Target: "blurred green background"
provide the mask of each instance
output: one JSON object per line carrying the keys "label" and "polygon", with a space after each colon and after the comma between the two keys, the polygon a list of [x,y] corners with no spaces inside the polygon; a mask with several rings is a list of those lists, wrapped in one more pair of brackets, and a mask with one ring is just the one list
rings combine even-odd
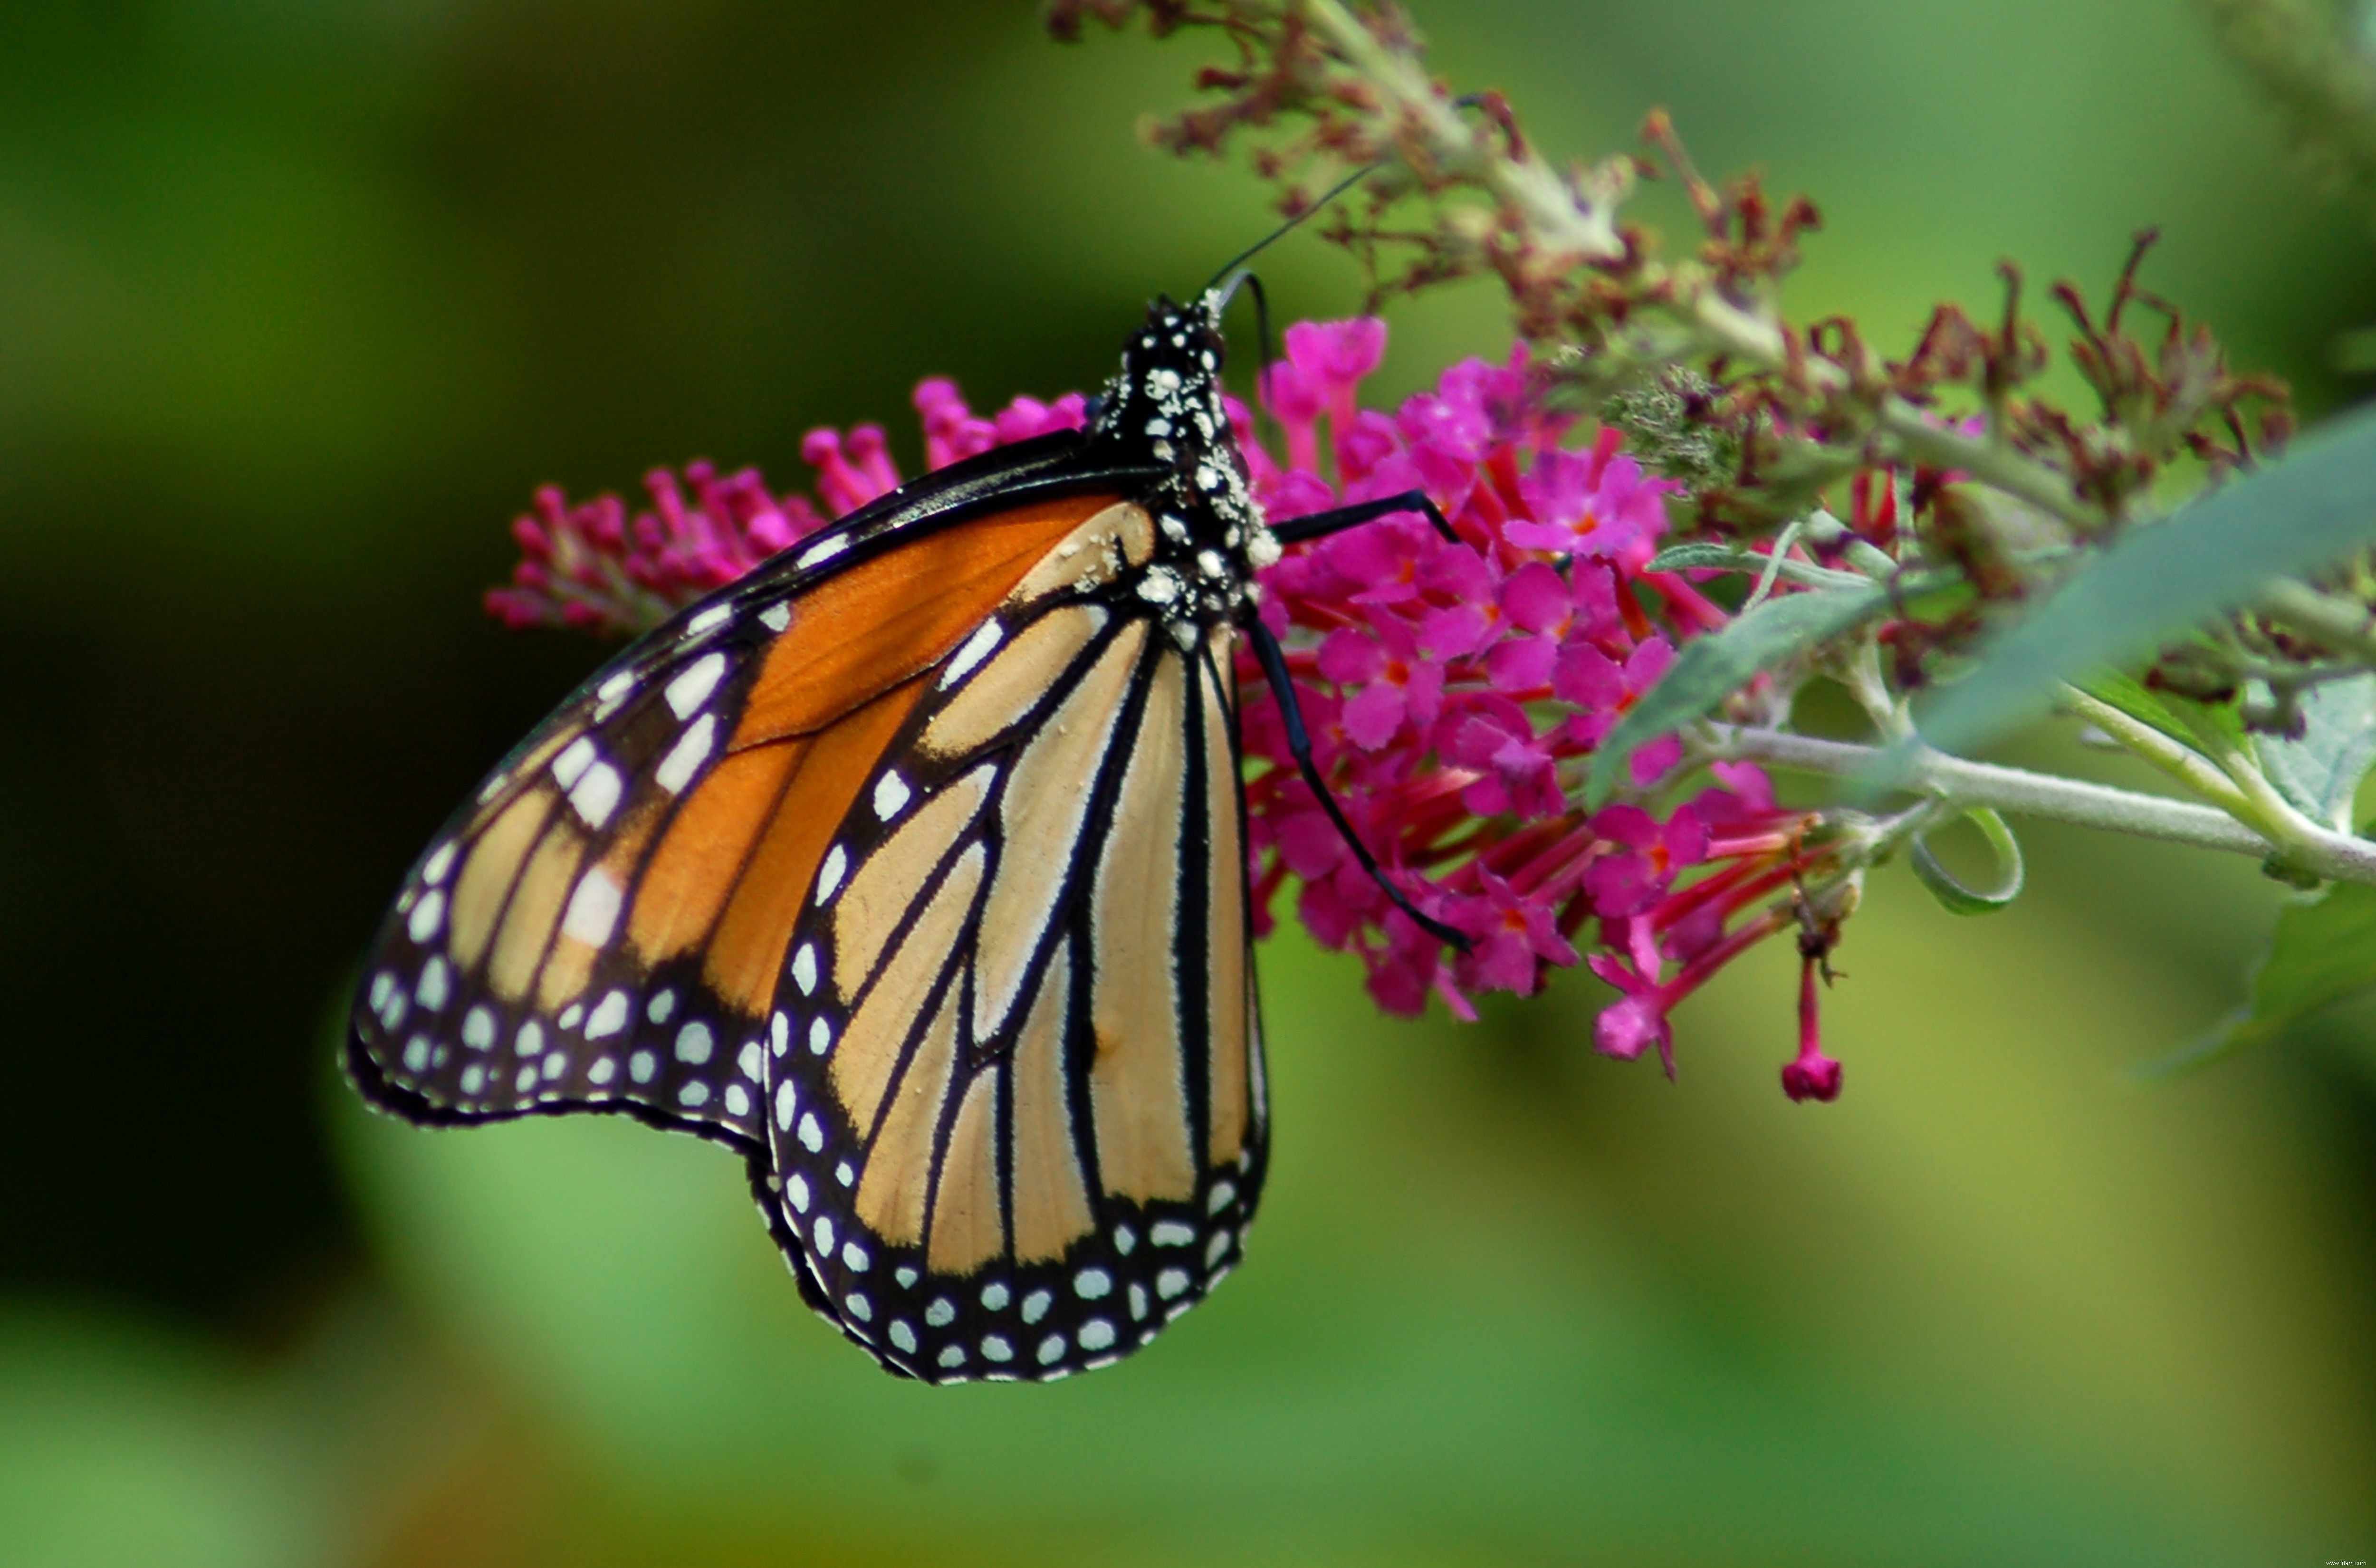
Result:
{"label": "blurred green background", "polygon": [[[1380,1019],[1347,967],[1287,936],[1265,947],[1277,1154],[1253,1256],[1214,1303],[1123,1367],[1057,1386],[926,1391],[885,1379],[802,1311],[726,1156],[599,1121],[427,1135],[365,1116],[331,1071],[328,1023],[350,965],[409,856],[483,768],[600,655],[590,641],[501,634],[478,611],[533,484],[631,488],[646,467],[705,455],[796,484],[803,430],[877,417],[912,451],[905,395],[920,374],[953,372],[980,404],[1095,382],[1149,292],[1189,289],[1265,224],[1259,190],[1233,169],[1161,161],[1134,139],[1136,116],[1180,101],[1205,42],[1046,43],[1027,4],[762,5],[758,0],[15,0],[0,18],[0,1561],[11,1564],[1313,1563],[2303,1564],[2376,1557],[2376,1059],[2366,1017],[2156,1091],[2121,1078],[2233,1002],[2275,895],[2250,865],[2036,831],[2031,897],[1993,921],[1952,921],[1896,871],[1875,880],[1827,1013],[1848,1092],[1830,1108],[1787,1102],[1791,957],[1760,954],[1681,1015],[1681,1083],[1591,1055],[1586,978],[1468,1027]],[[2368,222],[2300,179],[2270,120],[2179,1],[1467,0],[1420,9],[1452,81],[1505,89],[1550,146],[1605,150],[1663,102],[1711,171],[1757,165],[1825,210],[1795,303],[1902,345],[1939,296],[1992,305],[1998,256],[2103,287],[2139,225],[2165,228],[2148,279],[2324,410],[2353,393],[2321,368],[2335,334],[2376,316]],[[1507,339],[1489,291],[1396,310],[1389,392]],[[1289,315],[1341,314],[1357,295],[1342,258],[1301,238],[1265,263]]]}

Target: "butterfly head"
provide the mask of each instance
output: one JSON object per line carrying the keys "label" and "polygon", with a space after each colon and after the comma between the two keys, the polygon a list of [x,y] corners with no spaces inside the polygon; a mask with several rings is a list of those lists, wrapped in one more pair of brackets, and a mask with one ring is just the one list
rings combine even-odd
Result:
{"label": "butterfly head", "polygon": [[1278,552],[1249,488],[1247,473],[1223,401],[1220,371],[1224,350],[1218,317],[1226,296],[1217,288],[1184,306],[1159,296],[1149,307],[1146,326],[1126,344],[1121,369],[1106,388],[1095,428],[1097,437],[1119,444],[1169,472],[1148,498],[1163,536],[1150,577],[1149,595],[1176,592],[1177,618],[1208,624],[1250,613],[1254,573],[1277,560]]}

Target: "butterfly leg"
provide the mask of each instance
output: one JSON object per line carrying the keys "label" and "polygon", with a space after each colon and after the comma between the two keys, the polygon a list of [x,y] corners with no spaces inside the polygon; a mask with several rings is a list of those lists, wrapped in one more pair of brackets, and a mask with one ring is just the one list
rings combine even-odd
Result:
{"label": "butterfly leg", "polygon": [[1255,618],[1245,628],[1277,705],[1285,726],[1289,748],[1299,771],[1364,870],[1400,910],[1433,937],[1464,953],[1470,951],[1470,941],[1464,933],[1419,911],[1398,886],[1386,878],[1381,866],[1355,831],[1317,769],[1300,704],[1280,645],[1267,627]]}
{"label": "butterfly leg", "polygon": [[1437,531],[1451,544],[1462,542],[1438,506],[1422,491],[1413,490],[1385,497],[1280,520],[1268,525],[1275,539],[1282,545],[1300,543],[1327,536],[1397,512],[1418,512],[1425,515]]}

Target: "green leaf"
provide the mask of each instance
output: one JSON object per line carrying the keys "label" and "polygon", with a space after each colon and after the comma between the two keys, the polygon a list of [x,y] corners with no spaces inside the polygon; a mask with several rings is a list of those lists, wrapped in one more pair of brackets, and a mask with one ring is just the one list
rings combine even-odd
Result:
{"label": "green leaf", "polygon": [[2025,867],[2018,841],[2002,817],[1991,808],[1974,807],[1962,814],[1978,826],[1995,854],[2001,871],[1996,887],[1986,890],[1972,889],[1949,873],[1927,846],[1927,834],[1918,834],[1913,840],[1911,861],[1914,873],[1941,905],[1951,913],[1967,916],[1993,913],[2010,905],[2021,893],[2025,881]]}
{"label": "green leaf", "polygon": [[2351,832],[2351,806],[2358,788],[2376,761],[2376,676],[2364,676],[2323,683],[2303,694],[2300,704],[2305,731],[2299,740],[2266,735],[2255,736],[2255,743],[2265,775],[2286,798],[2311,817],[2341,832]]}
{"label": "green leaf", "polygon": [[[1762,575],[1774,565],[1773,556],[1709,541],[1687,541],[1668,547],[1652,559],[1647,569],[1653,571],[1712,570]],[[1871,580],[1860,574],[1833,569],[1785,556],[1777,571],[1782,579],[1804,586],[1822,588],[1860,588]]]}
{"label": "green leaf", "polygon": [[2057,683],[2097,668],[2134,661],[2168,637],[2213,615],[2239,608],[2273,578],[2299,575],[2332,564],[2376,538],[2376,410],[2364,410],[2339,420],[2293,456],[2185,506],[2159,525],[2136,529],[2067,581],[2045,606],[1993,643],[1972,676],[1947,692],[1919,720],[1924,738],[1942,750],[1965,751],[1987,743],[2046,709]]}
{"label": "green leaf", "polygon": [[1816,590],[1771,598],[1718,630],[1685,644],[1662,679],[1612,729],[1596,750],[1586,785],[1587,806],[1595,810],[1604,802],[1622,776],[1621,769],[1638,747],[1710,712],[1754,677],[1854,627],[1887,604],[1887,593],[1876,585],[1859,588]]}
{"label": "green leaf", "polygon": [[1670,546],[1657,553],[1649,563],[1647,570],[1658,572],[1670,572],[1693,569],[1754,571],[1763,570],[1766,559],[1752,552],[1717,543],[1703,541],[1690,541]]}
{"label": "green leaf", "polygon": [[2280,911],[2270,947],[2253,977],[2248,1004],[2202,1039],[2138,1071],[2143,1078],[2168,1077],[2272,1039],[2316,1011],[2376,987],[2376,887],[2337,883],[2321,892],[2289,901]]}
{"label": "green leaf", "polygon": [[2152,691],[2130,675],[2113,670],[2073,683],[2098,700],[2189,746],[2202,750],[2206,738],[2242,750],[2247,740],[2237,703],[2206,704],[2173,694]]}

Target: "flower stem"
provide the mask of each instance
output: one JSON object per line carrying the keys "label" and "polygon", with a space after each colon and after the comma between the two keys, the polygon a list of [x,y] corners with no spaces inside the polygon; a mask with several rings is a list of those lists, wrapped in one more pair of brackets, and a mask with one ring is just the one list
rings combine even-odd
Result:
{"label": "flower stem", "polygon": [[1524,212],[1542,241],[1552,250],[1589,260],[1612,261],[1625,253],[1607,206],[1587,204],[1530,149],[1515,155],[1495,148],[1489,131],[1466,123],[1417,67],[1383,46],[1370,30],[1335,0],[1301,0],[1296,8],[1345,60],[1388,100],[1402,128],[1418,137],[1436,162],[1486,184],[1501,199]]}
{"label": "flower stem", "polygon": [[2193,749],[2074,687],[2065,685],[2058,695],[2066,711],[2096,726],[2122,748],[2250,826],[2261,827],[2245,795],[2227,775],[2212,766]]}
{"label": "flower stem", "polygon": [[[1433,162],[1480,182],[1519,216],[1550,251],[1594,261],[1611,262],[1625,254],[1608,203],[1562,178],[1530,149],[1504,151],[1494,147],[1491,132],[1466,123],[1422,71],[1387,48],[1337,0],[1296,0],[1296,10],[1383,100],[1385,122],[1419,141]],[[1847,371],[1825,360],[1802,358],[1793,366],[1782,327],[1765,311],[1747,307],[1727,295],[1703,267],[1666,267],[1649,265],[1638,291],[1645,299],[1666,301],[1665,309],[1704,350],[1773,371],[1794,370],[1827,397],[1855,396]],[[1995,441],[1974,439],[1944,428],[1907,399],[1885,392],[1873,400],[1873,416],[1910,458],[1930,467],[1956,469],[2084,529],[2103,519],[2076,497],[2063,476]]]}
{"label": "flower stem", "polygon": [[[1956,807],[1976,806],[2264,859],[2275,856],[2322,877],[2376,886],[2376,843],[2314,826],[2278,842],[2213,807],[2073,779],[1964,759],[1924,749],[1907,764],[1902,776],[1907,788],[1930,794]],[[1884,756],[1879,748],[1762,729],[1711,725],[1715,754],[1719,759],[1758,762],[1798,771],[1845,778],[1871,775]]]}
{"label": "flower stem", "polygon": [[2265,585],[2259,596],[2260,608],[2285,620],[2334,650],[2365,660],[2376,659],[2376,623],[2364,605],[2319,590],[2297,580],[2281,578]]}
{"label": "flower stem", "polygon": [[[2087,529],[2102,519],[2073,496],[2067,481],[2059,474],[2004,445],[1942,428],[1914,405],[1892,394],[1879,398],[1873,417],[1895,436],[1907,457],[1933,468],[1960,469],[1977,481],[2033,505],[2063,521]],[[1785,368],[1788,360],[1784,336],[1777,323],[1726,300],[1705,279],[1678,279],[1699,284],[1675,290],[1680,307],[1687,305],[1689,322],[1718,350],[1773,371]],[[1802,370],[1818,390],[1833,395],[1848,390],[1848,375],[1837,366],[1824,361],[1806,361]]]}

